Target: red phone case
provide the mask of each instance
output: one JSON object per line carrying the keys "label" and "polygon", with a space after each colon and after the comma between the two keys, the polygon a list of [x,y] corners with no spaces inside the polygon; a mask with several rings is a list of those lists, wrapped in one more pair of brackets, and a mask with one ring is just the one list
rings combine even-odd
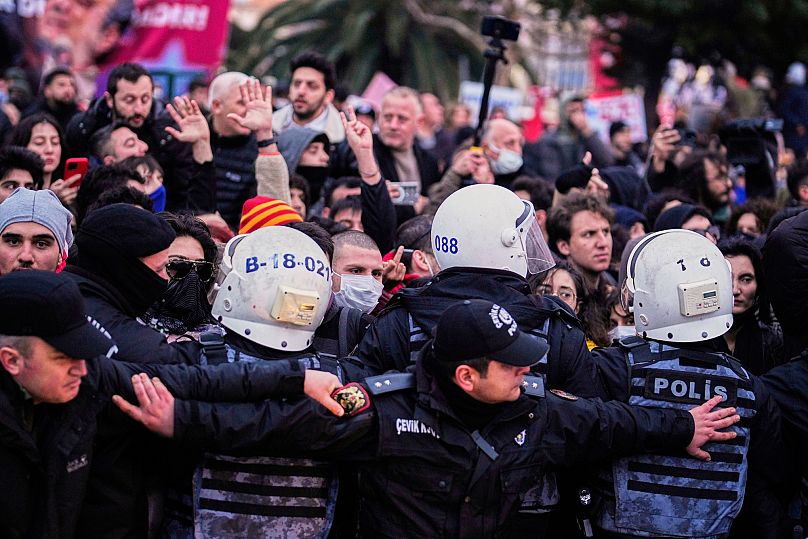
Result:
{"label": "red phone case", "polygon": [[66,161],[63,177],[66,180],[79,173],[80,177],[73,187],[79,187],[88,169],[88,158],[71,158]]}

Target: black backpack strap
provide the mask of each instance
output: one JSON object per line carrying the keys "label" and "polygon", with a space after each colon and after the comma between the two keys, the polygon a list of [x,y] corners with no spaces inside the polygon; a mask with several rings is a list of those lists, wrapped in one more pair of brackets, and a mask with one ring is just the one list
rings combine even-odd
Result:
{"label": "black backpack strap", "polygon": [[339,316],[338,339],[338,357],[342,358],[351,354],[359,343],[351,341],[356,332],[356,328],[361,324],[362,311],[358,309],[343,307],[340,312]]}
{"label": "black backpack strap", "polygon": [[631,353],[634,359],[633,362],[634,365],[653,362],[654,356],[650,346],[647,341],[637,336],[626,336],[617,341],[619,347],[627,353]]}
{"label": "black backpack strap", "polygon": [[209,365],[214,365],[228,362],[227,351],[222,334],[217,331],[208,331],[203,333],[199,337],[199,341],[202,346],[204,354]]}

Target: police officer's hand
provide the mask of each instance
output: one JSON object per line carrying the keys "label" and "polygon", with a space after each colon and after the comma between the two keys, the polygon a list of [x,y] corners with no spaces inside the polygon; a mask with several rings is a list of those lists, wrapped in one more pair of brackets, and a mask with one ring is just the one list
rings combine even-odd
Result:
{"label": "police officer's hand", "polygon": [[710,461],[710,455],[700,447],[709,442],[720,442],[735,438],[736,432],[718,432],[740,421],[740,416],[736,414],[736,409],[732,407],[712,411],[721,402],[722,397],[716,396],[703,404],[689,410],[694,420],[694,434],[691,442],[686,449],[691,456],[706,461]]}
{"label": "police officer's hand", "polygon": [[331,397],[332,393],[343,385],[336,376],[330,373],[316,370],[306,370],[304,382],[304,391],[306,395],[324,406],[333,414],[337,416],[342,416],[344,412],[343,408]]}
{"label": "police officer's hand", "polygon": [[133,389],[140,405],[139,407],[134,406],[118,395],[113,395],[113,402],[126,414],[153,432],[169,438],[173,436],[174,430],[174,397],[157,377],[150,379],[147,374],[141,373],[132,377]]}

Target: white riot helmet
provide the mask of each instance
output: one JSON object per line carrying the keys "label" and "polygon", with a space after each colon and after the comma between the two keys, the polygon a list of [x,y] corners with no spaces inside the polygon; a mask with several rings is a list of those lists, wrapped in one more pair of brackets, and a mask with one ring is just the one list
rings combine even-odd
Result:
{"label": "white riot helmet", "polygon": [[464,267],[503,269],[525,276],[542,272],[554,267],[554,260],[535,218],[535,212],[531,202],[523,200],[506,188],[490,184],[475,184],[461,189],[449,196],[439,207],[435,215],[431,229],[433,253],[441,268]]}
{"label": "white riot helmet", "polygon": [[636,329],[643,337],[672,342],[695,342],[714,338],[726,333],[732,324],[733,299],[731,269],[720,251],[711,241],[695,232],[680,229],[662,231],[648,235],[635,246],[628,258],[626,288],[634,295],[633,308]]}
{"label": "white riot helmet", "polygon": [[236,236],[226,244],[222,264],[222,271],[226,274],[212,308],[212,314],[225,328],[261,345],[284,351],[302,351],[312,343],[314,332],[323,320],[331,295],[331,269],[325,254],[313,240],[300,231],[288,227],[274,226],[259,229],[248,234]]}

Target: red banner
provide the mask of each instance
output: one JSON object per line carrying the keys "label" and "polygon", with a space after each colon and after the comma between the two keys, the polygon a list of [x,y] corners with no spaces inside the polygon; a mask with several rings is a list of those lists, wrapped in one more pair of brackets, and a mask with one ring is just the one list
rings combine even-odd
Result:
{"label": "red banner", "polygon": [[178,94],[184,91],[189,81],[203,73],[209,76],[221,65],[227,46],[229,0],[136,0],[132,27],[125,35],[105,66],[105,73],[114,65],[128,61],[139,62],[152,71],[158,84],[162,85],[166,96]]}

